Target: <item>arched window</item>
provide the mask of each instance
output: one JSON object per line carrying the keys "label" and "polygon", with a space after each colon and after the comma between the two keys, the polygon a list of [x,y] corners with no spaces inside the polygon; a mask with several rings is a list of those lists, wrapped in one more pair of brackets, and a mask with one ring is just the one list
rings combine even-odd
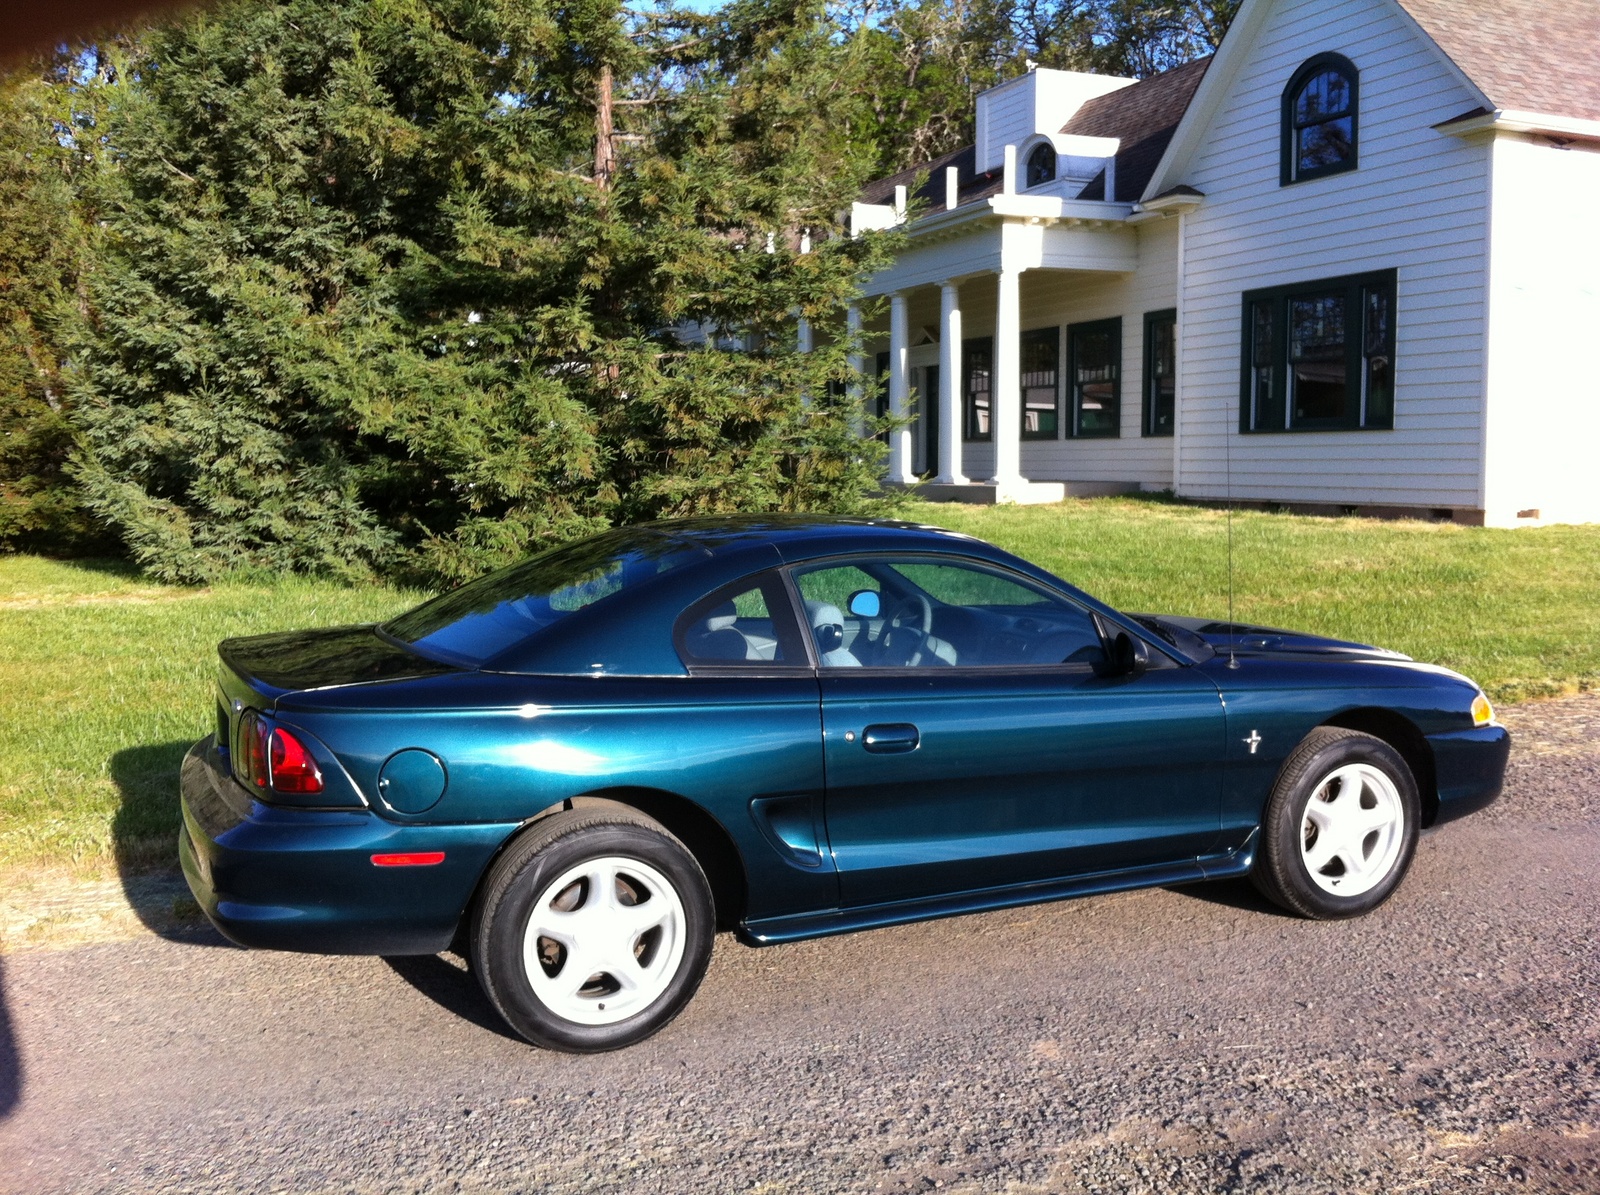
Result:
{"label": "arched window", "polygon": [[1358,73],[1353,63],[1339,54],[1326,53],[1310,58],[1293,76],[1283,94],[1282,113],[1281,185],[1286,185],[1356,168],[1358,128]]}
{"label": "arched window", "polygon": [[1057,155],[1055,150],[1049,143],[1041,143],[1032,150],[1027,159],[1025,187],[1032,188],[1056,180]]}

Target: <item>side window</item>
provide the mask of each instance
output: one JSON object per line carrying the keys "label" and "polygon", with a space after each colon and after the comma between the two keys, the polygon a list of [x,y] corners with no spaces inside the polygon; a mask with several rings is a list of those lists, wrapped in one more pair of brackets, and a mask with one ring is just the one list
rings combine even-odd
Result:
{"label": "side window", "polygon": [[988,667],[1094,665],[1104,662],[1104,649],[1098,626],[1087,610],[1029,581],[979,563],[908,556],[885,555],[795,569],[794,578],[804,601],[806,621],[823,667]]}
{"label": "side window", "polygon": [[726,587],[693,604],[678,620],[675,635],[677,649],[686,664],[719,667],[779,665],[809,667],[802,645],[794,641],[791,618],[787,614],[788,602],[776,573]]}

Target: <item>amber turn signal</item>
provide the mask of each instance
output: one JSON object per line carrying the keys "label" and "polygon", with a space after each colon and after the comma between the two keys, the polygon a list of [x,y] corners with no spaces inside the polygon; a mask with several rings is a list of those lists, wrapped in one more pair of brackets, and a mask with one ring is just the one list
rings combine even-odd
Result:
{"label": "amber turn signal", "polygon": [[1494,712],[1490,703],[1486,696],[1480,692],[1474,699],[1471,706],[1471,712],[1475,727],[1481,727],[1491,724],[1494,720]]}

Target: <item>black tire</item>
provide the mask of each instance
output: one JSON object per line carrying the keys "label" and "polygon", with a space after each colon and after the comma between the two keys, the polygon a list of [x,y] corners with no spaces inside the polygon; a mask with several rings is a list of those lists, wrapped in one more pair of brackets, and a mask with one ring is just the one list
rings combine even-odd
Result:
{"label": "black tire", "polygon": [[[589,1053],[617,1049],[647,1039],[675,1018],[696,992],[710,960],[715,923],[711,893],[704,872],[684,845],[656,821],[621,807],[590,807],[558,813],[535,824],[509,846],[491,870],[474,911],[470,933],[471,965],[484,993],[510,1027],[532,1044],[564,1052]],[[641,864],[667,880],[682,909],[682,954],[664,989],[647,1005],[625,1019],[606,1024],[587,1024],[562,1016],[537,993],[524,962],[525,937],[539,901],[550,885],[574,868],[594,860],[619,858]],[[579,898],[587,905],[586,887]]]}
{"label": "black tire", "polygon": [[[1286,759],[1263,814],[1260,846],[1251,877],[1258,890],[1277,905],[1309,919],[1329,920],[1359,916],[1382,904],[1402,882],[1414,855],[1419,828],[1420,802],[1415,780],[1403,757],[1389,744],[1373,736],[1347,729],[1324,727],[1313,730]],[[1373,831],[1363,839],[1374,844],[1372,868],[1382,876],[1359,893],[1347,896],[1329,891],[1327,885],[1337,885],[1344,865],[1333,860],[1314,878],[1306,856],[1315,846],[1316,826],[1308,829],[1307,806],[1316,795],[1340,792],[1337,783],[1325,789],[1335,771],[1358,763],[1381,772],[1392,784],[1404,824],[1395,830]],[[1357,798],[1364,803],[1370,796],[1375,806],[1388,796],[1362,791]],[[1378,857],[1379,834],[1388,836],[1384,857]]]}

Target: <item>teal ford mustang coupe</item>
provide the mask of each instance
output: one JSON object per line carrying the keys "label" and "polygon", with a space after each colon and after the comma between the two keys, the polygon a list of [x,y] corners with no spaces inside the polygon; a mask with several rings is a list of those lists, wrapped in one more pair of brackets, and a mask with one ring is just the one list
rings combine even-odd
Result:
{"label": "teal ford mustang coupe", "polygon": [[494,1007],[531,1043],[589,1052],[638,1042],[674,1018],[701,982],[718,927],[759,945],[1116,889],[1249,875],[1271,900],[1308,918],[1367,913],[1393,893],[1410,864],[1419,830],[1479,809],[1499,795],[1510,742],[1480,690],[1463,676],[1377,648],[1278,630],[1118,612],[1025,561],[963,534],[900,523],[793,516],[668,522],[614,531],[549,551],[432,600],[386,624],[234,638],[221,644],[215,731],[183,763],[181,858],[194,897],[226,937],[249,947],[365,954],[463,953]]}

